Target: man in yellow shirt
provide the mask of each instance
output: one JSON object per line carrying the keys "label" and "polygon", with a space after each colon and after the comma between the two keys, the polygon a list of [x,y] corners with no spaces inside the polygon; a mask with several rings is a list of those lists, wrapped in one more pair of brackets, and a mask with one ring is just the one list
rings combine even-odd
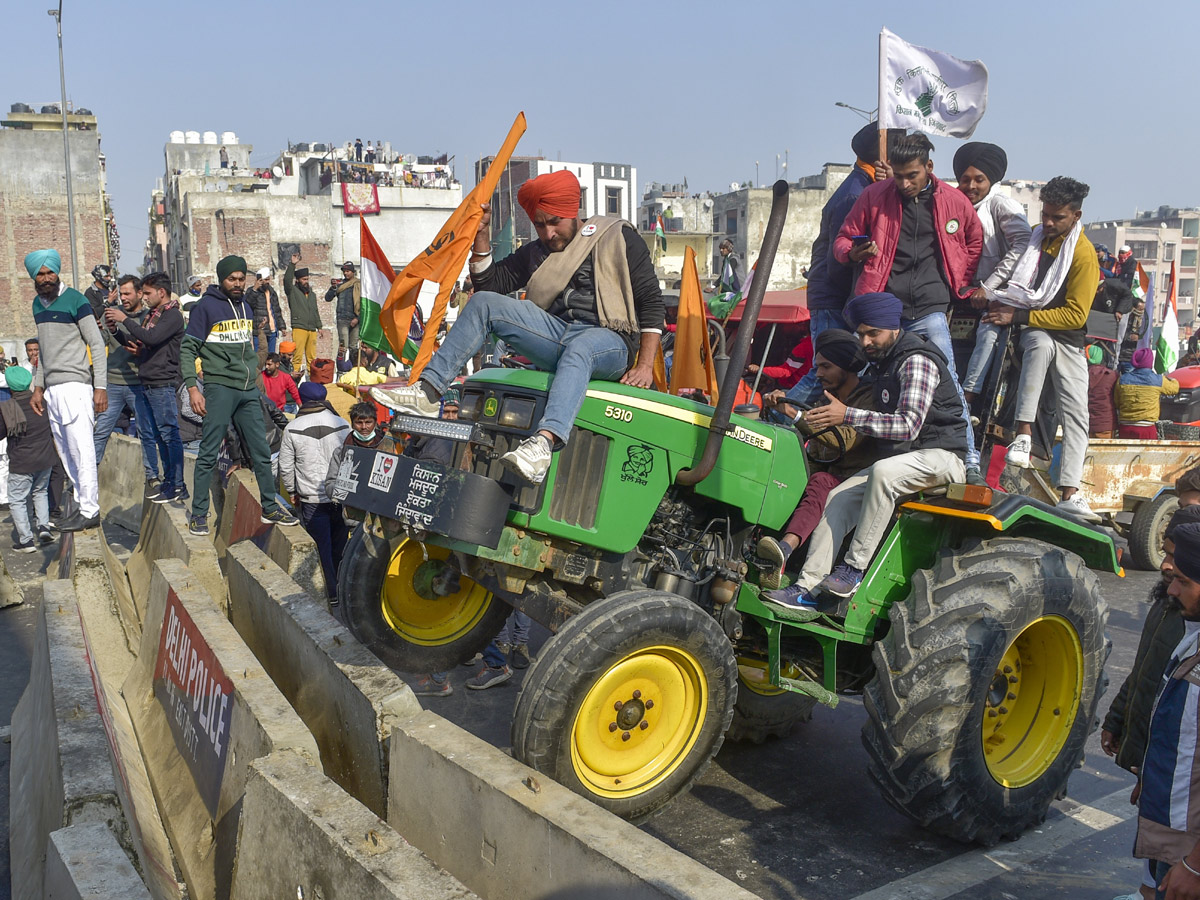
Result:
{"label": "man in yellow shirt", "polygon": [[1023,326],[1020,344],[1023,353],[1016,408],[1016,437],[1008,450],[1007,463],[1021,467],[1029,467],[1033,425],[1047,379],[1053,386],[1062,434],[1062,458],[1059,482],[1062,500],[1058,505],[1062,511],[1091,522],[1101,521],[1078,492],[1088,444],[1088,376],[1085,349],[1085,327],[1099,281],[1099,267],[1094,247],[1082,233],[1081,221],[1082,203],[1089,191],[1089,186],[1064,175],[1052,179],[1041,189],[1041,223],[1032,234],[1029,247],[1040,252],[1031,284],[1021,285],[1026,294],[1034,295],[1044,287],[1062,283],[1039,308],[1020,308],[993,300],[982,320],[1000,326],[1015,324]]}

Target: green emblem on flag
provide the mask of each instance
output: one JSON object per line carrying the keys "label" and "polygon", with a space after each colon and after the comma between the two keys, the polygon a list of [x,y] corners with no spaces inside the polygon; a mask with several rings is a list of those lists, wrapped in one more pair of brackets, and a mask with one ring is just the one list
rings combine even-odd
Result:
{"label": "green emblem on flag", "polygon": [[914,104],[923,116],[927,116],[931,115],[933,102],[935,94],[932,90],[928,88],[914,100]]}

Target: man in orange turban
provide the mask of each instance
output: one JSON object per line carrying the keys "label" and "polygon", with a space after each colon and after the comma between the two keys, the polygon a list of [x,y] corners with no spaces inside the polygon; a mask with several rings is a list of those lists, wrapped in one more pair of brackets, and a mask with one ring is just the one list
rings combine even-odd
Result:
{"label": "man in orange turban", "polygon": [[[565,446],[591,379],[608,380],[639,387],[650,387],[665,314],[658,279],[646,244],[629,222],[613,217],[581,218],[579,181],[569,169],[539,175],[521,186],[517,200],[532,222],[538,237],[498,263],[492,260],[489,204],[483,204],[484,214],[475,238],[469,268],[475,292],[415,385],[391,390],[372,388],[372,396],[385,406],[413,415],[437,417],[441,395],[492,334],[539,367],[555,373],[537,431],[499,459],[506,468],[533,484],[543,482],[555,451]],[[523,301],[507,296],[525,289]]]}

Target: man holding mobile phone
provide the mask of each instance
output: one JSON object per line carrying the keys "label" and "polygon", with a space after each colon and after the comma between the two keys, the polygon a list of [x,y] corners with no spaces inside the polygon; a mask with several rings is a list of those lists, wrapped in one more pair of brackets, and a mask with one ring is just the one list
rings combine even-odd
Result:
{"label": "man holding mobile phone", "polygon": [[[983,245],[983,230],[973,205],[963,194],[934,177],[930,153],[934,148],[926,136],[917,132],[897,141],[889,153],[893,177],[867,187],[849,212],[834,243],[834,255],[840,263],[857,267],[853,296],[885,291],[899,298],[902,304],[902,329],[927,338],[947,364],[959,396],[963,396],[959,385],[947,318],[953,301],[970,297]],[[984,484],[965,398],[962,405],[966,429],[966,466],[968,483]]]}

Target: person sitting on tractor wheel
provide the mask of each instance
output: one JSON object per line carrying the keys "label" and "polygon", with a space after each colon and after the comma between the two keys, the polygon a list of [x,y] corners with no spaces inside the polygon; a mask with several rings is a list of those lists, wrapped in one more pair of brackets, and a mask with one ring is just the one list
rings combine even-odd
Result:
{"label": "person sitting on tractor wheel", "polygon": [[[516,199],[532,221],[539,238],[494,264],[491,257],[489,203],[482,204],[484,211],[475,239],[469,268],[476,292],[414,385],[391,390],[372,388],[372,396],[385,406],[406,413],[436,418],[440,397],[460,370],[484,345],[490,333],[542,369],[555,372],[538,432],[499,458],[503,466],[531,483],[543,482],[554,451],[564,446],[592,378],[645,388],[652,386],[654,361],[666,314],[658,281],[647,246],[630,223],[613,217],[594,217],[580,225],[580,184],[573,173],[563,169],[524,182]],[[525,301],[504,296],[525,288]]]}
{"label": "person sitting on tractor wheel", "polygon": [[[786,525],[783,537],[763,536],[757,546],[759,556],[775,564],[773,571],[760,576],[759,583],[762,588],[778,588],[782,574],[792,553],[810,537],[819,522],[830,492],[845,479],[869,467],[879,459],[879,449],[872,438],[847,425],[836,426],[835,431],[817,435],[805,419],[803,412],[787,402],[785,392],[780,390],[766,396],[763,402],[775,405],[776,410],[790,419],[808,440],[806,447],[811,474],[800,502]],[[875,409],[873,384],[859,379],[859,373],[867,367],[867,359],[856,337],[843,329],[826,329],[817,336],[815,362],[818,384],[848,406],[868,410]]]}
{"label": "person sitting on tractor wheel", "polygon": [[[814,431],[846,424],[876,441],[881,459],[841,483],[829,494],[824,514],[811,536],[808,554],[799,577],[792,587],[764,595],[765,600],[790,608],[813,608],[822,593],[845,599],[853,595],[894,516],[895,503],[900,496],[965,479],[966,423],[962,416],[962,402],[944,356],[932,341],[901,329],[902,301],[888,292],[862,294],[849,301],[844,312],[873,368],[875,411],[849,406],[828,390],[829,405],[805,413],[805,421]],[[843,564],[834,569],[835,554],[850,531],[856,530]]]}

